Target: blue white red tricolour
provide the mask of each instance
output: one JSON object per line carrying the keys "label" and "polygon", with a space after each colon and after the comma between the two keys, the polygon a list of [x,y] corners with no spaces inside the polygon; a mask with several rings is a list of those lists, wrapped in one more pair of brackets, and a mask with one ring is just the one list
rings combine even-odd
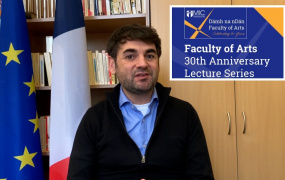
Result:
{"label": "blue white red tricolour", "polygon": [[90,106],[90,89],[88,75],[87,47],[86,40],[86,36],[83,13],[81,0],[57,0],[56,8],[53,45],[52,60],[52,74],[51,97],[51,113],[50,136],[50,180],[65,180],[67,176],[69,160],[75,134],[80,121],[86,111]]}

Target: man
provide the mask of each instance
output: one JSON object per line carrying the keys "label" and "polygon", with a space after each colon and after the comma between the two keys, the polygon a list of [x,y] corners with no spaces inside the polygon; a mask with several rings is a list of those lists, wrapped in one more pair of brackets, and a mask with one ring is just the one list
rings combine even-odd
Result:
{"label": "man", "polygon": [[115,87],[112,92],[106,93],[107,99],[92,107],[85,114],[78,128],[76,135],[70,160],[68,176],[68,180],[89,179],[102,179],[107,180],[122,179],[120,180],[131,179],[138,180],[142,179],[151,180],[149,179],[159,180],[200,179],[207,180],[214,179],[213,175],[205,138],[201,124],[197,114],[193,107],[188,103],[170,96],[170,88],[166,88],[157,82],[159,71],[159,58],[161,54],[161,41],[154,28],[147,27],[140,25],[134,24],[122,27],[114,32],[110,38],[107,47],[107,51],[110,56],[109,58],[110,70],[117,75],[120,84]]}

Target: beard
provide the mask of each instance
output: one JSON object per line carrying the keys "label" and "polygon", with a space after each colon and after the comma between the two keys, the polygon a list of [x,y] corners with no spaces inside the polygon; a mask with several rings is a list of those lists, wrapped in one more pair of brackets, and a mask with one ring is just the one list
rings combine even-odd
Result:
{"label": "beard", "polygon": [[[124,88],[131,93],[140,95],[149,93],[149,92],[153,91],[155,85],[156,85],[158,77],[158,72],[154,72],[148,69],[139,69],[129,74],[127,74],[124,72],[117,71],[116,75],[123,88]],[[145,79],[139,80],[135,80],[137,72],[138,73],[148,73],[149,75],[149,77]]]}

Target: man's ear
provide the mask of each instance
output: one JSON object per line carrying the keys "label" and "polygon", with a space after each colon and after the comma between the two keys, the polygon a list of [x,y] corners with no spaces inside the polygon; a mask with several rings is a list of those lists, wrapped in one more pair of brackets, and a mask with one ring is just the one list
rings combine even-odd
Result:
{"label": "man's ear", "polygon": [[109,69],[113,75],[114,73],[115,75],[116,70],[115,72],[115,60],[110,56],[108,56]]}

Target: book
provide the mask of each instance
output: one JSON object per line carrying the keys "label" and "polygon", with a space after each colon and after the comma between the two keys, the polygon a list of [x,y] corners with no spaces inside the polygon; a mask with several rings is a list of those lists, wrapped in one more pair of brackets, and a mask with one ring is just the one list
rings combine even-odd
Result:
{"label": "book", "polygon": [[42,7],[41,5],[42,11],[42,18],[47,18],[47,13],[46,0],[43,0],[42,3]]}
{"label": "book", "polygon": [[101,51],[97,50],[94,52],[93,52],[89,50],[87,53],[88,55],[88,63],[89,81],[90,85],[99,85],[116,84],[116,75],[111,73],[109,63],[108,57],[109,57],[108,53],[104,50]]}
{"label": "book", "polygon": [[55,18],[56,5],[56,0],[53,0],[53,14]]}
{"label": "book", "polygon": [[97,49],[95,52],[96,65],[96,69],[95,73],[97,78],[96,77],[97,81],[97,84],[100,84],[100,66],[99,63],[100,65],[99,60],[98,58],[100,57],[98,57],[99,55],[99,51]]}
{"label": "book", "polygon": [[45,68],[44,55],[43,54],[39,54],[39,58],[40,68],[40,86],[45,86]]}
{"label": "book", "polygon": [[101,0],[102,2],[102,15],[106,15],[107,14],[106,7],[106,0]]}
{"label": "book", "polygon": [[49,150],[50,146],[50,116],[45,116],[46,122],[46,150],[49,151],[50,149]]}
{"label": "book", "polygon": [[36,87],[40,86],[40,66],[39,53],[32,53],[31,56],[32,56],[32,60],[33,72],[35,85]]}
{"label": "book", "polygon": [[40,140],[41,142],[41,148],[43,152],[48,152],[49,150],[50,144],[49,146],[50,142],[50,116],[40,116],[39,121]]}
{"label": "book", "polygon": [[98,52],[96,58],[98,62],[97,61],[98,67],[97,65],[98,69],[97,67],[98,73],[98,84],[103,85],[104,83],[104,73],[103,62],[102,53],[100,52]]}
{"label": "book", "polygon": [[122,1],[123,3],[123,10],[124,14],[131,14],[132,12],[131,11],[131,7],[130,0],[124,0]]}
{"label": "book", "polygon": [[142,13],[141,0],[136,0],[136,10],[138,14],[141,13]]}
{"label": "book", "polygon": [[47,76],[48,86],[51,86],[52,82],[52,63],[51,56],[49,52],[45,52],[44,55],[45,64]]}
{"label": "book", "polygon": [[89,77],[89,81],[90,85],[95,85],[95,71],[94,67],[93,58],[92,51],[88,51],[87,53],[88,57],[88,63]]}
{"label": "book", "polygon": [[37,14],[37,18],[42,18],[42,0],[38,0],[38,7]]}
{"label": "book", "polygon": [[109,0],[110,6],[110,14],[113,14],[113,0]]}
{"label": "book", "polygon": [[50,17],[55,17],[54,8],[54,0],[50,0]]}
{"label": "book", "polygon": [[119,0],[112,0],[112,13],[113,15],[120,14],[120,5]]}
{"label": "book", "polygon": [[41,145],[41,149],[44,153],[46,150],[46,125],[45,118],[44,116],[40,116],[39,121],[39,127],[40,137]]}
{"label": "book", "polygon": [[123,3],[124,5],[123,1],[125,0],[119,0],[119,8],[120,14],[123,14],[124,12],[123,5],[124,7]]}
{"label": "book", "polygon": [[89,3],[88,0],[83,0],[84,2],[84,7],[83,5],[84,12],[84,16],[88,16],[89,10],[88,12],[89,7]]}
{"label": "book", "polygon": [[103,81],[104,83],[102,84],[109,84],[109,72],[108,65],[108,61],[105,50],[102,50],[102,55],[103,71]]}
{"label": "book", "polygon": [[111,15],[110,1],[111,0],[106,0],[106,12],[107,14],[105,15]]}
{"label": "book", "polygon": [[99,84],[98,83],[97,67],[96,54],[97,53],[92,53],[93,62],[94,70],[95,81],[95,85]]}
{"label": "book", "polygon": [[51,0],[46,0],[46,16],[47,18],[51,17]]}
{"label": "book", "polygon": [[146,0],[141,0],[142,13],[146,13]]}
{"label": "book", "polygon": [[[87,0],[87,4],[88,2],[87,6],[88,12],[88,16],[93,16],[91,10],[91,3],[92,5],[91,0]],[[94,8],[94,5],[93,6]]]}
{"label": "book", "polygon": [[97,16],[99,15],[98,2],[98,0],[94,0],[94,15]]}
{"label": "book", "polygon": [[52,53],[53,41],[53,36],[46,36],[46,52]]}
{"label": "book", "polygon": [[26,12],[31,12],[31,0],[27,0],[26,5]]}
{"label": "book", "polygon": [[35,2],[35,10],[36,18],[39,18],[39,10],[38,12],[39,8],[38,5],[39,7],[39,1],[41,0],[35,0],[34,4]]}
{"label": "book", "polygon": [[109,57],[108,59],[109,56],[107,52],[106,53],[106,59],[108,67],[108,74],[109,78],[108,81],[109,79],[108,84],[113,84],[112,81],[112,74],[110,70]]}
{"label": "book", "polygon": [[95,11],[94,6],[95,8],[94,4],[94,0],[90,0],[90,12],[89,16],[94,16],[95,15]]}
{"label": "book", "polygon": [[98,0],[98,15],[102,15],[102,0]]}
{"label": "book", "polygon": [[131,1],[132,14],[137,14],[136,5],[136,4],[135,0],[131,0]]}

